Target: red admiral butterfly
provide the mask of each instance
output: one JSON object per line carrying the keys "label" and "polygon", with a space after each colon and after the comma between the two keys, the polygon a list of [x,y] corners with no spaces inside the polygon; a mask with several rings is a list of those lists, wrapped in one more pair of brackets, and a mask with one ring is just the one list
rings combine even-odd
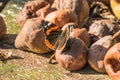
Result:
{"label": "red admiral butterfly", "polygon": [[[74,26],[71,26],[63,28],[63,30],[61,29],[62,28],[50,22],[46,21],[43,20],[41,23],[41,27],[42,27],[45,38],[45,44],[51,49],[55,51],[56,49],[63,50],[65,47],[69,38],[70,38],[70,34],[71,34],[74,28]],[[55,54],[54,54],[50,57],[49,61],[50,63],[53,58],[54,58]]]}
{"label": "red admiral butterfly", "polygon": [[50,49],[54,50],[59,49],[63,49],[64,48],[66,44],[68,39],[69,39],[70,35],[72,32],[74,28],[74,26],[67,27],[62,30],[61,27],[58,26],[54,24],[47,21],[45,21],[43,20],[41,24],[45,37],[45,43]]}

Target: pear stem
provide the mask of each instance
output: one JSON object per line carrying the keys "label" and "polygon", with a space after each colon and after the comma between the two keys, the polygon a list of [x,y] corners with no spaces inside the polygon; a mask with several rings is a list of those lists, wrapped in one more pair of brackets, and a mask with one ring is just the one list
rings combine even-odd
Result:
{"label": "pear stem", "polygon": [[112,40],[117,39],[120,35],[120,30],[119,30],[112,36]]}

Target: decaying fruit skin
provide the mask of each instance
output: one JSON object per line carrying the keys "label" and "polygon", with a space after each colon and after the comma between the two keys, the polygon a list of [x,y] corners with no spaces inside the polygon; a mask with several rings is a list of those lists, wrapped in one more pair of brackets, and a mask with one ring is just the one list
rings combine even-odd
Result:
{"label": "decaying fruit skin", "polygon": [[120,7],[119,9],[120,5],[120,0],[110,0],[110,5],[113,12],[115,16],[119,19],[120,19]]}
{"label": "decaying fruit skin", "polygon": [[86,22],[89,16],[89,10],[90,12],[89,7],[87,0],[55,0],[53,4],[53,7],[57,9],[58,10],[66,9],[70,9],[76,13],[78,17],[78,24],[81,26]]}
{"label": "decaying fruit skin", "polygon": [[31,13],[33,13],[33,15],[36,15],[38,17],[42,17],[44,19],[45,16],[52,11],[51,8],[52,5],[54,0],[34,0],[36,1],[31,1],[27,3],[24,7],[23,11],[27,11]]}
{"label": "decaying fruit skin", "polygon": [[35,1],[30,1],[24,5],[24,9],[23,7],[22,11],[20,11],[17,17],[17,21],[19,26],[22,28],[27,20],[32,18],[36,18],[39,17],[43,19],[44,19],[46,15],[50,13],[52,11],[51,6],[53,2],[53,0],[47,1],[49,0],[33,0]]}
{"label": "decaying fruit skin", "polygon": [[[82,32],[80,33],[85,33],[80,30],[78,29],[80,28],[75,28],[75,31],[74,29],[70,35],[70,38],[68,40],[64,49],[56,49],[55,54],[55,58],[59,65],[63,66],[64,68],[70,71],[72,71],[80,69],[85,66],[85,65],[87,61],[87,50],[88,50],[85,43],[84,42],[80,37],[81,37],[79,30],[80,31]],[[64,30],[66,27],[70,27],[68,24],[71,24],[69,23],[65,25],[62,29]],[[75,24],[74,24],[71,26],[75,26]]]}
{"label": "decaying fruit skin", "polygon": [[66,69],[70,71],[72,71],[80,69],[85,66],[85,65],[87,61],[87,57],[85,56],[87,56],[86,52],[87,54],[87,49],[84,42],[79,38],[72,38],[68,40],[68,43],[66,47],[62,50],[56,50],[55,52],[55,56],[56,60],[58,63],[60,65]]}
{"label": "decaying fruit skin", "polygon": [[44,7],[49,4],[52,5],[54,0],[35,0],[31,1],[27,1],[29,2],[27,3],[26,4],[24,7],[25,10],[29,10],[35,12],[40,9]]}
{"label": "decaying fruit skin", "polygon": [[80,28],[75,28],[73,31],[73,33],[71,33],[71,36],[77,37],[83,40],[87,47],[90,45],[90,36],[87,30],[85,29],[87,28],[82,28],[78,29]]}
{"label": "decaying fruit skin", "polygon": [[68,23],[63,26],[62,29],[63,30],[67,27],[69,27],[74,26],[74,29],[73,32],[69,35],[73,38],[81,38],[79,39],[83,40],[87,47],[90,45],[90,36],[86,28],[80,28],[80,26],[78,24],[74,23],[70,22],[72,23]]}
{"label": "decaying fruit skin", "polygon": [[100,39],[90,46],[89,50],[88,51],[88,62],[93,69],[98,72],[105,73],[106,73],[104,66],[104,58],[108,49],[114,44],[114,41],[112,40],[112,36],[106,36]]}
{"label": "decaying fruit skin", "polygon": [[107,5],[109,6],[110,4],[110,0],[87,0],[90,6],[93,2],[97,1],[95,2],[102,2]]}
{"label": "decaying fruit skin", "polygon": [[59,10],[49,13],[45,18],[45,20],[50,22],[58,26],[62,27],[67,23],[73,22],[77,24],[78,23],[78,19],[76,14],[71,10],[67,9],[62,9],[64,10]]}
{"label": "decaying fruit skin", "polygon": [[119,29],[119,24],[116,22],[112,20],[104,19],[100,20],[99,20],[93,23],[89,28],[88,32],[90,35],[91,39],[91,43],[93,43],[99,39],[107,35],[112,35],[117,32],[120,28]]}
{"label": "decaying fruit skin", "polygon": [[2,16],[0,14],[0,39],[3,38],[6,33],[6,25]]}
{"label": "decaying fruit skin", "polygon": [[112,80],[120,80],[120,43],[117,43],[111,47],[107,52],[105,56],[104,61],[106,71]]}
{"label": "decaying fruit skin", "polygon": [[51,51],[46,45],[44,41],[45,41],[44,35],[42,29],[41,25],[40,27],[41,21],[43,19],[34,18],[33,19],[29,19],[25,24],[20,33],[16,38],[15,43],[15,47],[19,49],[24,50],[32,51],[36,53],[41,54],[46,53]]}

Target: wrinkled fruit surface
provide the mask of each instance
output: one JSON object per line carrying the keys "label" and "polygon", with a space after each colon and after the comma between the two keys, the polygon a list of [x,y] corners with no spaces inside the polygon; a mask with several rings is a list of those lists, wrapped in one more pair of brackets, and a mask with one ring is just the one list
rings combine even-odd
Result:
{"label": "wrinkled fruit surface", "polygon": [[104,60],[105,68],[108,74],[111,78],[113,80],[120,80],[120,43],[117,43],[111,47],[107,52]]}

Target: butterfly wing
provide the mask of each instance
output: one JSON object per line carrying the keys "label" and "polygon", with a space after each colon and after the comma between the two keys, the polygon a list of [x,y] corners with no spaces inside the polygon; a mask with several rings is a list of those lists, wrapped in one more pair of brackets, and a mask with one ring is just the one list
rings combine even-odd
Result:
{"label": "butterfly wing", "polygon": [[50,49],[55,50],[55,45],[58,39],[59,35],[60,35],[62,30],[58,28],[60,27],[58,26],[57,26],[47,21],[42,21],[41,24],[45,38],[45,43]]}
{"label": "butterfly wing", "polygon": [[70,34],[71,34],[74,28],[74,26],[69,26],[65,28],[64,27],[64,31],[63,29],[62,31],[60,27],[53,24],[47,21],[42,21],[41,27],[42,26],[45,37],[45,43],[50,49],[54,50],[58,49],[63,50],[66,45],[69,38],[70,38]]}
{"label": "butterfly wing", "polygon": [[59,50],[63,50],[67,44],[69,37],[70,39],[70,34],[73,32],[74,26],[69,26],[71,27],[67,27],[63,30],[58,38],[58,40],[57,40],[55,48]]}

